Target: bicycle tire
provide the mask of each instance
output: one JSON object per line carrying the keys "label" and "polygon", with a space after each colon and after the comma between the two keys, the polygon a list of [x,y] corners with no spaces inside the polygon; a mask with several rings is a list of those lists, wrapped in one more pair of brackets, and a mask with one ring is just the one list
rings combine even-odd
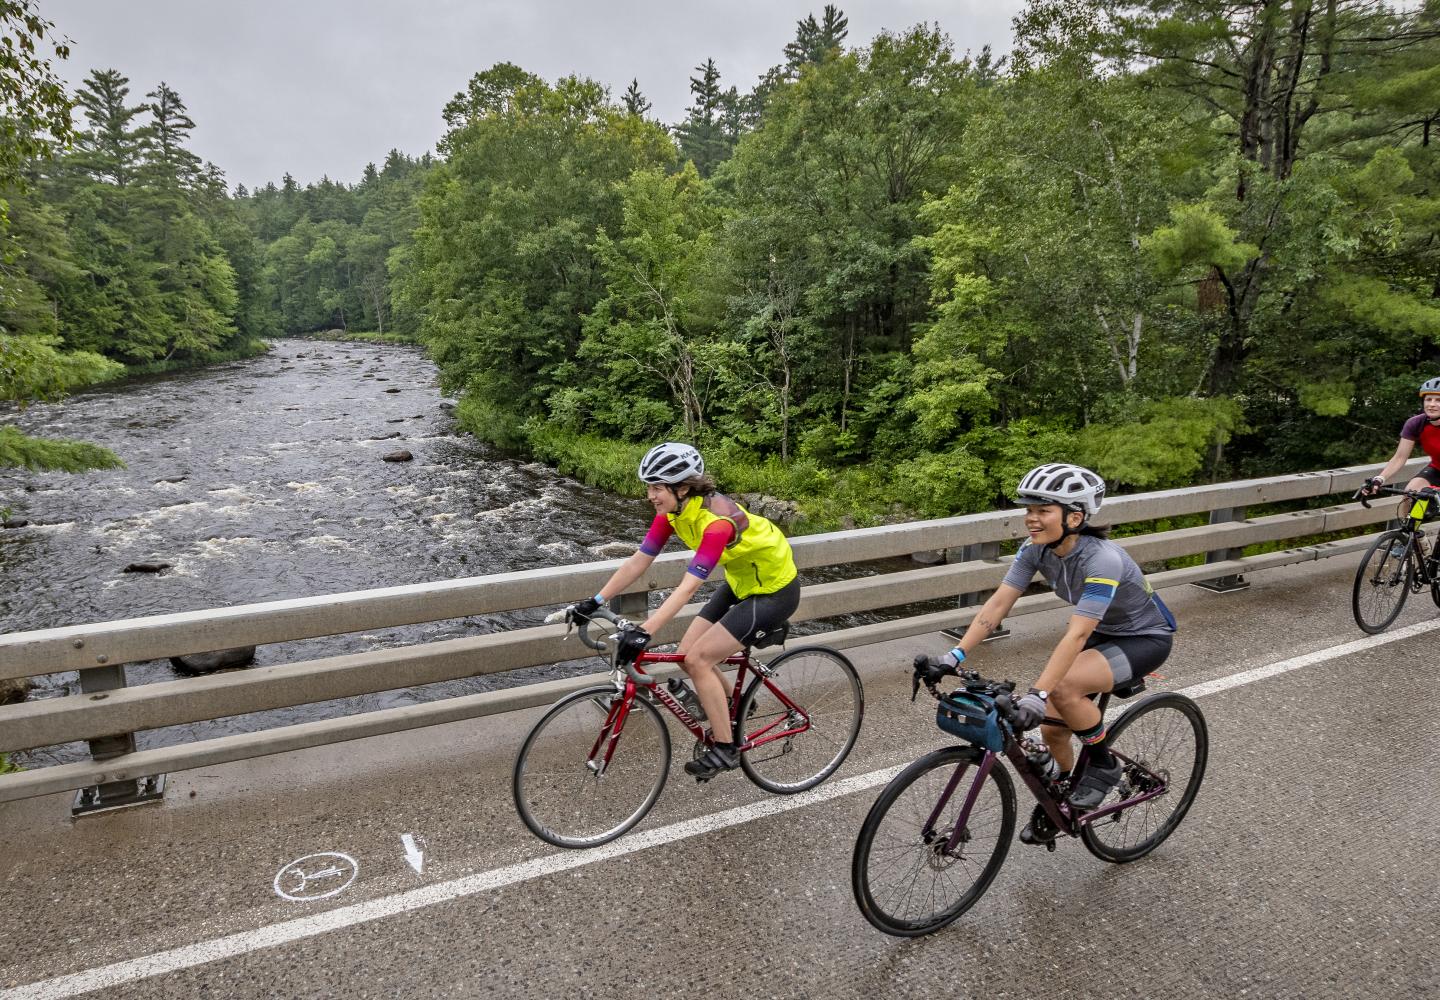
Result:
{"label": "bicycle tire", "polygon": [[[841,766],[857,740],[864,714],[864,689],[855,667],[840,652],[825,646],[806,646],[786,651],[768,664],[776,686],[809,716],[809,729],[792,736],[782,737],[741,753],[740,762],[745,775],[757,786],[774,794],[795,794],[820,784]],[[759,675],[749,683],[736,712],[748,739],[772,726],[785,727],[796,721],[788,709],[766,685]]]}
{"label": "bicycle tire", "polygon": [[[1080,827],[1081,839],[1089,851],[1098,858],[1113,863],[1127,863],[1146,856],[1169,837],[1187,814],[1202,784],[1208,758],[1208,727],[1196,702],[1174,691],[1151,695],[1123,713],[1109,730],[1108,746],[1172,783],[1165,794]],[[1133,764],[1126,764],[1120,784],[1110,792],[1102,807],[1121,801],[1145,789],[1152,780]],[[1173,804],[1168,813],[1162,812],[1167,801]],[[1183,746],[1188,733],[1190,749]],[[1183,779],[1183,789],[1173,787]]]}
{"label": "bicycle tire", "polygon": [[561,699],[531,728],[518,752],[512,775],[512,793],[518,813],[528,829],[545,842],[562,848],[587,848],[604,844],[624,834],[645,816],[657,801],[669,771],[671,752],[669,731],[655,706],[646,697],[635,697],[603,776],[587,767],[589,755],[604,726],[611,700],[620,696],[612,685],[585,688]]}
{"label": "bicycle tire", "polygon": [[939,828],[927,837],[925,824],[958,765],[978,765],[984,753],[977,748],[956,746],[933,751],[910,764],[886,786],[869,811],[857,837],[852,858],[852,893],[863,915],[876,929],[895,936],[914,937],[934,932],[955,921],[983,896],[1004,862],[1013,839],[1017,809],[1013,781],[997,758],[974,804],[967,828],[971,835],[962,844],[959,856],[945,856],[943,846],[953,830],[953,819],[963,807],[974,771],[969,769],[947,802]]}
{"label": "bicycle tire", "polygon": [[[1357,626],[1367,634],[1380,634],[1400,615],[1412,588],[1415,570],[1411,557],[1413,542],[1406,537],[1406,532],[1396,529],[1382,533],[1367,551],[1356,573],[1352,593],[1352,610]],[[1402,570],[1391,552],[1392,542],[1405,538]]]}

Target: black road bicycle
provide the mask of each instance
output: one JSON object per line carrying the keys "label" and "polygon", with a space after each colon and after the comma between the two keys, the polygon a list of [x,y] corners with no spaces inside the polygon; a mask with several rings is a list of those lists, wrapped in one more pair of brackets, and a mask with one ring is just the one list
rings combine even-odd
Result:
{"label": "black road bicycle", "polygon": [[1406,497],[1412,501],[1409,512],[1398,528],[1384,531],[1367,551],[1356,573],[1352,596],[1352,609],[1356,623],[1366,633],[1379,634],[1391,625],[1401,612],[1410,594],[1428,587],[1435,605],[1440,608],[1440,554],[1432,548],[1427,554],[1428,545],[1421,523],[1431,504],[1440,498],[1440,492],[1432,488],[1410,490],[1381,486],[1377,491],[1369,492],[1363,488],[1355,496],[1367,509],[1371,498],[1383,494]]}

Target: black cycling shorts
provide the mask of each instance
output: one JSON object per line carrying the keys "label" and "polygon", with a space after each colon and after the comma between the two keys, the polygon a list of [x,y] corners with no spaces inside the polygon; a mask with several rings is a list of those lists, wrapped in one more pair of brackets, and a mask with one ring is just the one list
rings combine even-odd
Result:
{"label": "black cycling shorts", "polygon": [[737,598],[727,583],[723,581],[698,614],[699,618],[712,623],[717,623],[744,645],[750,645],[759,633],[771,633],[787,622],[798,608],[801,588],[798,578],[774,593],[753,595],[742,600]]}
{"label": "black cycling shorts", "polygon": [[1417,472],[1412,478],[1419,478],[1425,480],[1430,486],[1440,488],[1440,470],[1431,465],[1427,465]]}
{"label": "black cycling shorts", "polygon": [[1173,646],[1173,634],[1161,633],[1125,636],[1108,635],[1098,632],[1092,632],[1084,648],[1098,650],[1106,659],[1111,669],[1115,687],[1120,687],[1135,679],[1142,678],[1165,662]]}

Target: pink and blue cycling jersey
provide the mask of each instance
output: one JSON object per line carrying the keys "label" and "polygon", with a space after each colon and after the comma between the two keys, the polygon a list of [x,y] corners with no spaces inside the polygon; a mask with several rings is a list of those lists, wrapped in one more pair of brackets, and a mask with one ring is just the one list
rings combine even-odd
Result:
{"label": "pink and blue cycling jersey", "polygon": [[[717,520],[705,529],[701,542],[687,568],[687,572],[706,581],[734,536],[735,526],[727,520]],[[657,514],[652,523],[640,547],[640,552],[653,557],[659,554],[675,532],[666,514]]]}

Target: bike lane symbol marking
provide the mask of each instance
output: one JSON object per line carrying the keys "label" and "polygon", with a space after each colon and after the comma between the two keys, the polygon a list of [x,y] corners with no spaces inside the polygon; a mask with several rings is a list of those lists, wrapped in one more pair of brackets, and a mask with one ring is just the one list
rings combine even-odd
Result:
{"label": "bike lane symbol marking", "polygon": [[278,872],[274,881],[274,889],[277,895],[291,901],[312,901],[334,896],[347,889],[358,875],[358,862],[348,855],[338,852],[322,852],[302,857],[289,863]]}

